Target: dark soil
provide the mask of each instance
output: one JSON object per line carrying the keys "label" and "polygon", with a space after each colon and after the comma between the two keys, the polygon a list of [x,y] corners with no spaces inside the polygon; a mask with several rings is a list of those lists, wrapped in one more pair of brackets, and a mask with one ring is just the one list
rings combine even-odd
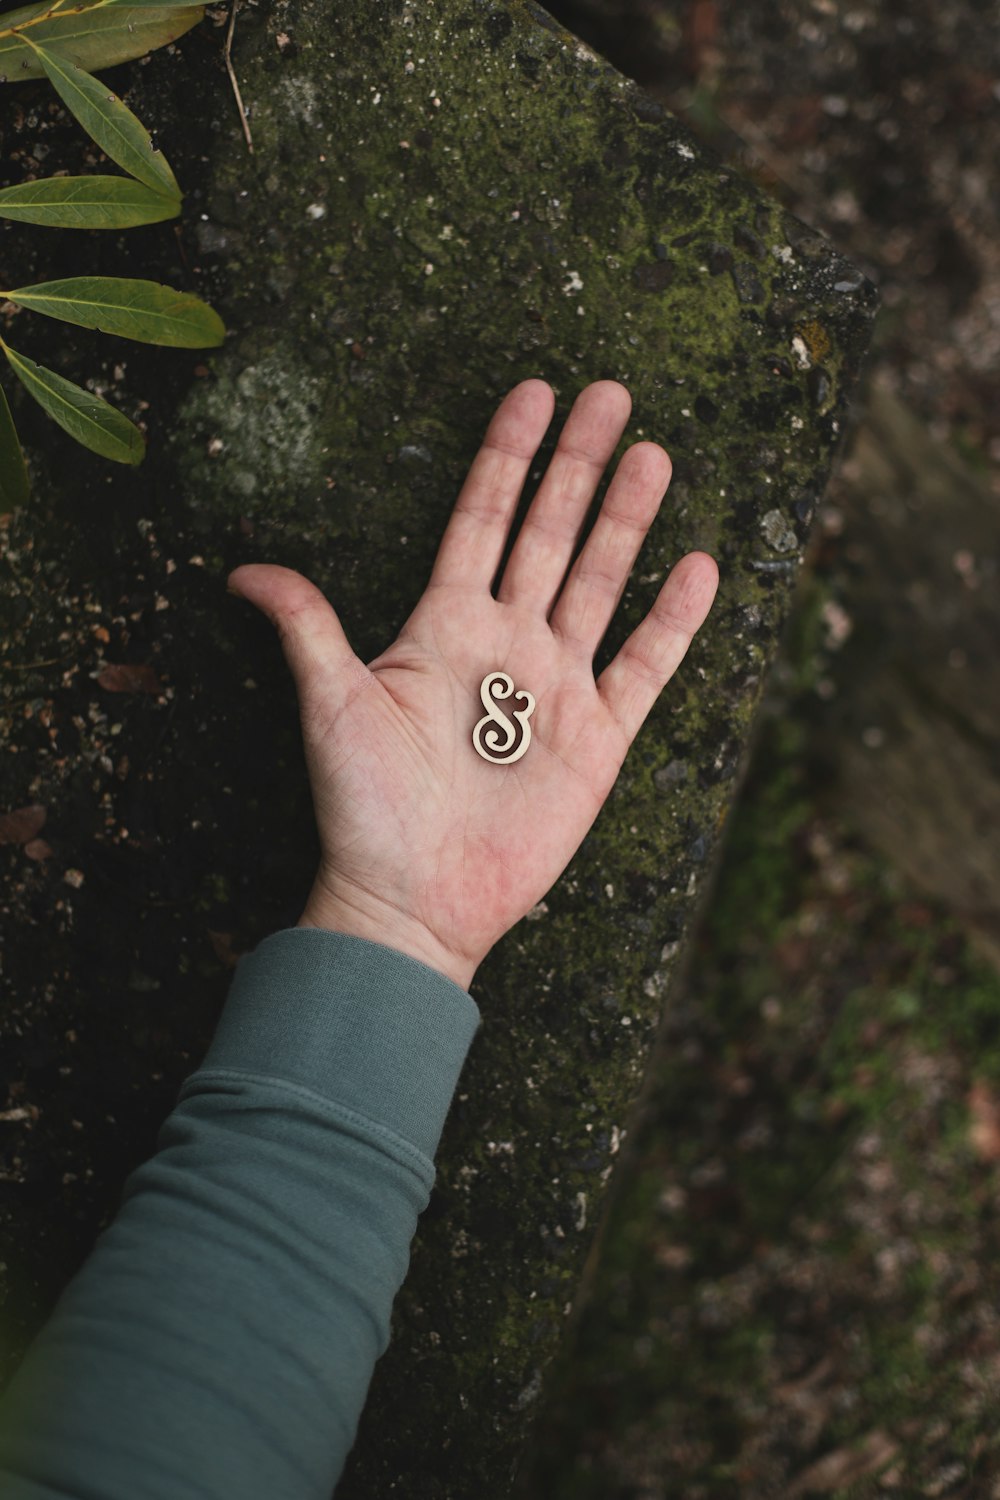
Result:
{"label": "dark soil", "polygon": [[[996,1422],[1000,1121],[1000,981],[944,903],[924,899],[866,843],[865,830],[830,782],[831,703],[843,705],[852,691],[839,649],[852,628],[852,493],[846,477],[832,486],[795,628],[771,681],[768,713],[734,823],[708,922],[691,957],[689,984],[673,1006],[592,1277],[591,1290],[539,1436],[530,1493],[607,1500],[739,1500],[814,1495],[1000,1496]],[[1000,492],[1000,244],[995,165],[1000,144],[1000,34],[995,7],[958,3],[748,3],[583,0],[551,8],[868,271],[884,300],[868,377],[900,395],[925,424]]]}
{"label": "dark soil", "polygon": [[1000,1453],[994,1419],[1000,1336],[996,1312],[1000,1290],[1000,979],[945,910],[911,892],[821,789],[815,685],[831,670],[822,613],[828,597],[819,584],[806,602],[786,665],[798,671],[774,696],[738,810],[708,921],[692,954],[688,984],[670,1009],[644,1108],[632,1124],[632,1136],[576,1338],[568,1343],[548,1417],[540,1426],[531,1494],[577,1500],[742,1500],[752,1496],[1000,1495]]}
{"label": "dark soil", "polygon": [[[149,453],[138,470],[115,468],[66,439],[5,371],[2,377],[35,478],[31,506],[0,519],[0,558],[8,626],[0,647],[0,810],[39,806],[46,817],[33,844],[0,840],[3,952],[0,1018],[0,1262],[5,1264],[0,1319],[0,1381],[15,1366],[29,1338],[100,1228],[113,1217],[122,1180],[154,1147],[156,1130],[210,1037],[237,953],[297,917],[302,903],[301,854],[316,844],[295,724],[294,692],[271,652],[271,628],[224,594],[219,575],[248,556],[253,530],[233,523],[230,536],[196,535],[164,489],[160,456],[175,404],[193,380],[212,379],[199,351],[161,349],[70,328],[6,305],[4,335],[17,350],[103,395],[146,429]],[[195,246],[206,131],[219,123],[199,110],[186,129],[158,139],[188,198],[183,220],[115,233],[42,230],[0,221],[3,273],[8,287],[69,274],[143,275],[196,293],[216,305],[226,278]],[[98,154],[42,81],[4,90],[0,142],[0,183],[22,181],[29,173],[93,169]],[[177,44],[108,73],[110,83],[154,130],[177,90],[234,110],[223,67],[221,33],[209,18]],[[222,718],[215,705],[234,680],[243,683],[246,719]],[[261,724],[255,710],[264,697],[283,711]],[[232,618],[242,610],[236,640],[259,649],[236,654]],[[259,777],[259,752],[275,767],[273,781]],[[138,670],[131,680],[106,673],[121,664]]]}

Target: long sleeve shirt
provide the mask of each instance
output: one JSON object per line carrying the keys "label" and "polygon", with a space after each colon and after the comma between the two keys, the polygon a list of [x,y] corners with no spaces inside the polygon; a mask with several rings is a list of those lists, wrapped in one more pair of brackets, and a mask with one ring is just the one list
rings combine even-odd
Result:
{"label": "long sleeve shirt", "polygon": [[0,1498],[19,1500],[329,1500],[350,1449],[375,1362],[388,1344],[391,1303],[405,1275],[416,1221],[429,1198],[439,1137],[480,1013],[468,993],[444,975],[401,952],[354,936],[309,929],[276,932],[240,962],[207,1056],[181,1087],[152,1157],[128,1176],[118,1213],[62,1296],[0,1401]]}

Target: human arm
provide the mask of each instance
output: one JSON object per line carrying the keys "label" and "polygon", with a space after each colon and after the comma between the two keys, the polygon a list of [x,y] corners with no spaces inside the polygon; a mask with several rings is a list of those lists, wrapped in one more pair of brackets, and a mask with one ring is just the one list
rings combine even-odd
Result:
{"label": "human arm", "polygon": [[[129,1178],[121,1210],[57,1308],[0,1410],[0,1478],[6,1464],[12,1500],[163,1500],[181,1493],[202,1499],[325,1500],[351,1442],[418,1214],[430,1188],[432,1150],[477,1017],[466,989],[486,952],[552,885],[597,815],[632,739],[711,604],[716,577],[713,561],[698,553],[678,562],[646,619],[595,683],[591,662],[668,481],[669,463],[661,448],[639,443],[623,459],[586,547],[562,583],[598,478],[625,428],[629,400],[621,387],[605,381],[579,398],[494,596],[491,588],[527,469],[552,414],[552,393],[540,382],[525,382],[501,406],[447,529],[427,591],[394,645],[367,667],[352,653],[333,609],[301,575],[260,565],[235,570],[230,585],[275,620],[297,683],[323,860],[299,929],[274,936],[241,966],[214,1043],[163,1127],[157,1154]],[[487,763],[470,745],[482,675],[497,667],[536,697],[529,751],[509,766]]]}
{"label": "human arm", "polygon": [[0,1497],[13,1500],[328,1500],[351,1444],[374,1362],[388,1342],[390,1308],[407,1268],[410,1238],[430,1192],[437,1139],[479,1014],[473,1000],[448,978],[393,948],[347,935],[291,928],[273,935],[240,963],[212,1044],[159,1132],[157,1152],[129,1176],[117,1215],[65,1292],[0,1402]]}

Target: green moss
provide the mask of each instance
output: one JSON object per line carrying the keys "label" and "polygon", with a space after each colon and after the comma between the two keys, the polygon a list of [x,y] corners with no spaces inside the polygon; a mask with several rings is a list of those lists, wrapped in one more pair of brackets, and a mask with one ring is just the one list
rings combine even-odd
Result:
{"label": "green moss", "polygon": [[[162,899],[206,962],[205,915],[231,895],[255,936],[311,872],[307,788],[290,744],[297,725],[277,647],[264,623],[220,611],[221,575],[232,562],[260,559],[300,566],[333,597],[354,646],[366,660],[385,649],[421,593],[460,483],[497,401],[521,377],[542,376],[555,387],[561,419],[582,386],[602,376],[625,381],[635,404],[624,444],[647,437],[670,449],[675,479],[595,664],[599,672],[650,608],[670,567],[687,550],[704,547],[719,559],[723,583],[712,621],[650,717],[596,826],[540,910],[495,948],[473,985],[485,1019],[445,1136],[436,1196],[422,1224],[391,1350],[380,1365],[344,1497],[380,1494],[503,1495],[573,1298],[683,945],[709,872],[733,789],[872,318],[873,289],[835,290],[845,267],[834,252],[707,153],[676,121],[530,6],[447,0],[425,5],[347,0],[342,5],[241,10],[233,55],[255,140],[249,156],[235,119],[211,135],[211,159],[192,229],[204,288],[233,333],[181,402],[161,475],[157,528],[177,543],[176,615],[152,613],[179,686],[169,748],[181,752],[163,833],[191,850],[192,874]],[[274,772],[261,819],[218,812],[217,771],[194,738],[210,723],[214,754],[245,761],[245,662],[281,727],[267,743]],[[802,326],[824,330],[822,381],[792,348]],[[211,596],[183,561],[194,554],[212,569]],[[779,831],[772,830],[769,879],[784,880]],[[229,891],[198,874],[219,868],[226,845]],[[119,506],[147,505],[141,475]],[[217,842],[207,855],[196,843],[199,825]],[[189,809],[194,767],[209,767]],[[259,763],[239,783],[260,789]]]}

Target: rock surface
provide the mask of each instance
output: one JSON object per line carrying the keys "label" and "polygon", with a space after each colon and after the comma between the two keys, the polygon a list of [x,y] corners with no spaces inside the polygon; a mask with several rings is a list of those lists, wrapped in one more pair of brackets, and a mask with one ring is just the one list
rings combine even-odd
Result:
{"label": "rock surface", "polygon": [[[646,611],[673,560],[695,546],[718,557],[723,583],[711,621],[645,727],[597,824],[547,899],[491,953],[472,986],[485,1018],[446,1131],[438,1181],[341,1495],[505,1495],[574,1293],[687,931],[707,876],[867,338],[875,301],[871,285],[819,237],[710,155],[676,121],[532,5],[344,3],[334,9],[292,4],[239,14],[234,57],[255,140],[252,158],[220,96],[206,163],[191,157],[198,268],[234,334],[184,396],[140,479],[55,454],[39,470],[37,507],[9,527],[16,568],[0,599],[11,665],[2,810],[42,804],[50,858],[4,849],[17,880],[9,912],[19,929],[3,1023],[12,1039],[12,1142],[7,1164],[11,1344],[29,1333],[115,1206],[123,1175],[152,1145],[155,1125],[207,1042],[234,954],[297,913],[315,855],[290,687],[268,628],[223,596],[226,568],[256,558],[299,566],[330,593],[361,656],[383,650],[421,593],[460,480],[495,403],[517,379],[540,374],[556,388],[560,416],[589,379],[623,379],[635,401],[628,439],[653,438],[672,452],[675,480],[594,666],[599,670]],[[163,691],[113,697],[96,680],[106,655],[155,667]],[[197,31],[179,48],[197,78],[208,35]],[[71,511],[59,494],[73,465],[84,491]],[[171,103],[179,121],[198,107],[187,94]]]}

